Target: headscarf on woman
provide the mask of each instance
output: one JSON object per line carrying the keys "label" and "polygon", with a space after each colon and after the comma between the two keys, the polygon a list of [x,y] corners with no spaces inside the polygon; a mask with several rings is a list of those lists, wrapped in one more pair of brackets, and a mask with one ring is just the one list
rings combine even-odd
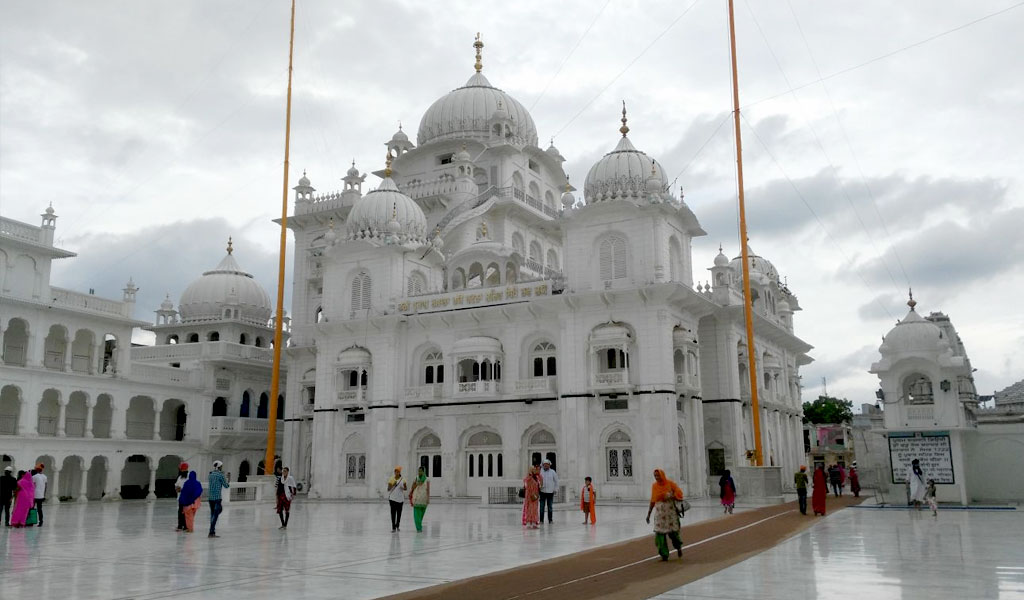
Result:
{"label": "headscarf on woman", "polygon": [[194,503],[201,496],[203,489],[201,483],[197,480],[197,475],[194,470],[189,473],[188,479],[183,486],[179,496],[179,504],[182,506],[188,506]]}
{"label": "headscarf on woman", "polygon": [[20,527],[25,525],[29,511],[32,507],[34,502],[34,493],[35,487],[31,479],[32,475],[32,471],[26,471],[17,482],[18,489],[15,500],[15,505],[11,515],[11,524],[16,527]]}
{"label": "headscarf on woman", "polygon": [[678,485],[667,477],[662,469],[655,469],[654,473],[655,477],[655,481],[652,485],[651,492],[651,502],[659,502],[666,501],[666,494],[671,494],[671,498],[678,500],[683,500],[683,494]]}
{"label": "headscarf on woman", "polygon": [[824,516],[826,512],[826,499],[828,488],[827,479],[824,470],[822,466],[817,466],[813,474],[812,508],[815,515],[820,515]]}

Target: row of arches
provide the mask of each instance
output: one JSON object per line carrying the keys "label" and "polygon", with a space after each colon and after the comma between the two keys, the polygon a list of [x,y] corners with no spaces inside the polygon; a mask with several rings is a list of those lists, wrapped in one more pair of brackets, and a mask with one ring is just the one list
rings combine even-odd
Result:
{"label": "row of arches", "polygon": [[[177,334],[170,334],[165,337],[164,343],[170,345],[182,343],[198,343],[201,341],[208,341],[212,342],[221,341],[220,331],[208,331],[202,339],[199,333],[193,332],[184,335],[184,342],[182,342],[182,337]],[[254,336],[244,332],[239,334],[237,341],[239,345],[252,345],[256,347],[273,347],[273,340],[265,340],[263,336]]]}
{"label": "row of arches", "polygon": [[102,393],[93,398],[85,391],[75,390],[65,395],[61,390],[50,388],[44,390],[39,400],[32,407],[19,386],[9,384],[0,388],[0,435],[25,435],[33,432],[39,436],[92,438],[120,438],[148,440],[183,441],[187,434],[188,410],[185,400],[171,398],[160,401],[148,396],[132,396],[126,409],[119,409],[110,393]]}
{"label": "row of arches", "polygon": [[85,374],[96,374],[112,372],[116,362],[115,353],[118,347],[117,336],[111,333],[99,334],[88,328],[79,328],[72,336],[68,327],[62,324],[51,324],[42,340],[42,352],[33,357],[32,350],[37,342],[27,320],[20,318],[11,318],[3,330],[2,349],[2,361],[7,366],[27,366],[31,363],[37,361],[47,369]]}
{"label": "row of arches", "polygon": [[[263,391],[257,398],[252,390],[244,390],[237,403],[237,417],[245,418],[268,419],[270,410],[270,395],[268,391]],[[232,403],[227,397],[219,396],[214,399],[211,409],[211,417],[223,417],[232,416]],[[276,410],[276,419],[283,419],[285,414],[285,399],[283,394],[279,394]]]}

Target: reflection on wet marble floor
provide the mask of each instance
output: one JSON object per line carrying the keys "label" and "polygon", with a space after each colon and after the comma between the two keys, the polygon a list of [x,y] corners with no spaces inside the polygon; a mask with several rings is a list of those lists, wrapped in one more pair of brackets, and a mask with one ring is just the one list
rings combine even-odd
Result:
{"label": "reflection on wet marble floor", "polygon": [[850,508],[829,516],[810,529],[772,549],[722,571],[657,597],[663,600],[695,600],[718,599],[741,600],[789,600],[803,598],[819,600],[863,598],[874,600],[938,600],[1023,599],[1024,591],[1024,511],[941,511],[936,518],[928,512]]}
{"label": "reflection on wet marble floor", "polygon": [[[197,517],[195,534],[175,533],[176,507],[173,501],[67,504],[46,507],[46,525],[42,528],[18,529],[0,528],[0,598],[76,599],[131,598],[138,600],[170,597],[190,599],[234,597],[271,598],[372,598],[526,564],[644,535],[651,529],[644,521],[646,505],[599,507],[597,526],[583,526],[579,510],[556,510],[554,526],[523,532],[518,509],[484,508],[471,504],[433,504],[428,510],[422,535],[415,532],[410,508],[406,506],[401,533],[391,535],[388,504],[307,503],[300,499],[294,506],[288,532],[282,532],[272,506],[233,504],[226,508],[218,523],[218,539],[206,538],[209,513],[205,505]],[[687,523],[720,514],[709,499],[687,514]]]}

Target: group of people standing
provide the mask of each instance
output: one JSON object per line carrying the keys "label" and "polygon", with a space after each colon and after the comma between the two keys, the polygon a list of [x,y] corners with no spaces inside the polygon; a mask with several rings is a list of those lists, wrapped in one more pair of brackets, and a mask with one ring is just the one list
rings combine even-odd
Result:
{"label": "group of people standing", "polygon": [[[848,479],[850,483],[850,487],[855,496],[859,497],[860,487],[857,463],[853,462],[848,472],[840,465],[830,465],[827,474],[824,465],[817,465],[810,481],[813,487],[812,500],[812,508],[815,516],[824,516],[826,512],[826,499],[830,484],[834,495],[838,497],[842,495],[844,485]],[[801,465],[800,469],[794,476],[794,483],[797,491],[799,508],[801,514],[807,515],[807,489],[809,481],[806,465]]]}
{"label": "group of people standing", "polygon": [[414,524],[418,533],[423,531],[423,519],[430,501],[430,484],[424,467],[418,467],[417,477],[410,488],[402,474],[402,466],[395,466],[393,476],[387,481],[387,495],[390,507],[392,533],[399,533],[402,514],[408,491],[408,501],[413,508]]}
{"label": "group of people standing", "polygon": [[[548,523],[553,524],[553,500],[559,486],[558,474],[553,468],[550,460],[545,459],[540,467],[535,465],[531,467],[523,480],[523,488],[519,491],[523,501],[522,523],[525,528],[537,529],[544,520],[545,505],[547,509]],[[589,485],[590,503],[586,510],[589,515],[591,510],[590,506],[596,504],[596,496],[590,478],[585,478]],[[596,512],[592,519],[596,523]]]}
{"label": "group of people standing", "polygon": [[[179,467],[179,476],[175,483],[175,489],[178,495],[178,518],[176,531],[193,533],[195,516],[201,505],[201,499],[204,489],[195,471],[189,471],[189,463],[182,463]],[[219,460],[213,462],[213,468],[209,473],[206,491],[211,513],[208,537],[213,538],[219,537],[216,533],[216,524],[223,509],[222,502],[222,489],[231,487],[222,470],[224,464]]]}
{"label": "group of people standing", "polygon": [[5,467],[3,474],[0,478],[0,510],[3,514],[5,526],[22,527],[36,525],[42,528],[44,519],[43,507],[47,482],[47,477],[44,473],[45,466],[41,462],[32,469],[27,471],[19,471],[16,478],[12,475],[13,467],[9,466]]}

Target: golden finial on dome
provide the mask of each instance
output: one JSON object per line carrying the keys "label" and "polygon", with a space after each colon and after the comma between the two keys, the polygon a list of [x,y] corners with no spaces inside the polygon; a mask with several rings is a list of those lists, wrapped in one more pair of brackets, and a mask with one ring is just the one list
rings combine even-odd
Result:
{"label": "golden finial on dome", "polygon": [[481,55],[481,51],[484,45],[481,39],[479,31],[476,35],[475,41],[473,45],[476,50],[476,61],[474,67],[477,73],[481,72],[482,68]]}
{"label": "golden finial on dome", "polygon": [[912,288],[908,288],[909,299],[907,303],[908,306],[910,307],[911,311],[914,311],[917,304],[918,303],[914,300],[912,292]]}
{"label": "golden finial on dome", "polygon": [[392,156],[389,149],[386,155],[386,167],[384,172],[385,178],[389,178],[392,173],[391,164],[392,166]]}
{"label": "golden finial on dome", "polygon": [[232,238],[230,235],[228,241],[226,251],[230,256],[233,252],[233,247]]}
{"label": "golden finial on dome", "polygon": [[626,107],[624,99],[623,101],[622,117],[621,119],[622,125],[619,130],[624,137],[628,134],[629,128],[627,125],[627,114]]}

